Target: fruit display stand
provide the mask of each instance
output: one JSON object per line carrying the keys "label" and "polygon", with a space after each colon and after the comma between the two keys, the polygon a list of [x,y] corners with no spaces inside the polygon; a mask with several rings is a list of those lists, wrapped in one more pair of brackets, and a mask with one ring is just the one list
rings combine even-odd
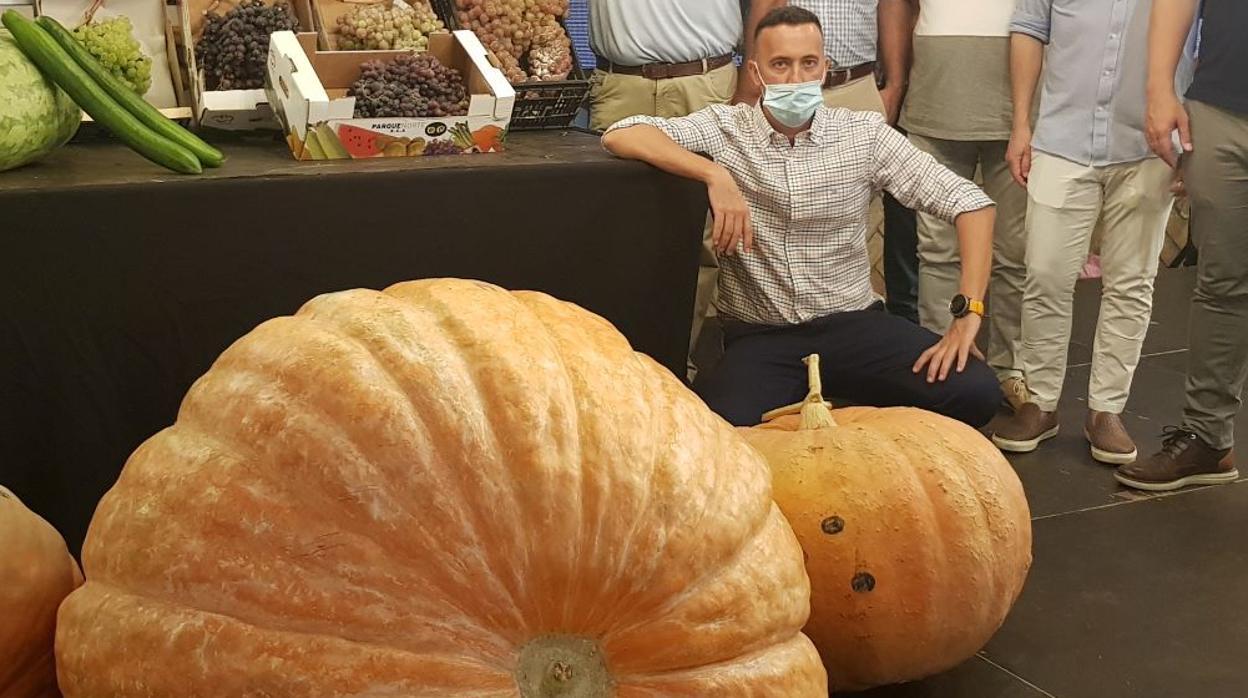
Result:
{"label": "fruit display stand", "polygon": [[430,35],[428,53],[463,74],[470,98],[466,116],[355,118],[355,98],[347,95],[347,88],[359,77],[361,65],[370,60],[390,60],[410,51],[320,51],[315,33],[277,32],[271,37],[268,86],[270,102],[274,105],[294,157],[300,160],[350,159],[437,154],[497,152],[503,150],[503,138],[509,125],[515,94],[508,81],[487,60],[484,48],[472,33],[463,31]]}
{"label": "fruit display stand", "polygon": [[[205,75],[196,58],[195,46],[203,31],[205,15],[209,11],[224,13],[236,4],[231,0],[179,0],[179,10],[181,18],[182,38],[191,86],[196,120],[204,127],[225,130],[279,130],[280,126],[263,88],[220,90],[208,90]],[[302,30],[311,30],[313,26],[312,11],[308,0],[288,0]],[[272,5],[274,0],[264,0],[265,4]]]}
{"label": "fruit display stand", "polygon": [[[112,141],[73,142],[31,165],[0,174],[0,210],[12,212],[3,225],[7,246],[0,258],[0,386],[0,442],[6,445],[0,476],[33,509],[48,514],[76,552],[98,500],[137,445],[174,420],[182,395],[228,345],[266,319],[291,313],[315,294],[351,288],[382,288],[403,280],[446,276],[483,279],[510,289],[539,289],[580,305],[610,320],[636,348],[683,376],[706,204],[705,186],[605,154],[597,137],[580,131],[511,133],[505,152],[485,156],[295,162],[276,133],[216,133],[211,140],[227,154],[226,164],[193,177],[167,172]],[[516,215],[517,202],[526,202],[533,215]]]}

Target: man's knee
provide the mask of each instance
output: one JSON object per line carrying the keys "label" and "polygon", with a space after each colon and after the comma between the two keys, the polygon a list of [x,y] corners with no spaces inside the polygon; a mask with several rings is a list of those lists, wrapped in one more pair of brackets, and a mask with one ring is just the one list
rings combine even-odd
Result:
{"label": "man's knee", "polygon": [[977,428],[986,425],[996,414],[1004,398],[1000,385],[993,371],[983,361],[971,360],[962,373],[949,375],[947,388],[948,392],[942,412],[951,417]]}

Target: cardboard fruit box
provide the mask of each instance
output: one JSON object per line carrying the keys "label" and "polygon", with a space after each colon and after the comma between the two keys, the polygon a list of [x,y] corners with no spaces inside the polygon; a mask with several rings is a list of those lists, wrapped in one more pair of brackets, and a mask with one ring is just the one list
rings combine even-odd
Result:
{"label": "cardboard fruit box", "polygon": [[[110,0],[106,3],[96,3],[91,0],[34,0],[35,15],[50,16],[70,30],[86,21],[88,13],[97,22],[124,15],[131,21],[134,37],[140,44],[142,50],[151,60],[151,84],[143,98],[167,117],[173,119],[191,119],[193,112],[177,52],[174,23],[170,17],[164,0]],[[91,117],[83,112],[83,122],[92,122]]]}
{"label": "cardboard fruit box", "polygon": [[[241,0],[178,0],[182,31],[196,120],[201,126],[225,130],[278,130],[279,124],[264,89],[207,90],[203,72],[197,64],[194,47],[203,32],[205,14],[210,11],[223,15],[238,4]],[[294,12],[301,30],[309,30],[313,27],[312,12],[309,0],[285,0]],[[266,5],[274,5],[276,0],[264,0]]]}
{"label": "cardboard fruit box", "polygon": [[483,46],[472,32],[461,31],[452,33],[436,33],[430,37],[429,50],[440,62],[461,72],[470,96],[467,116],[412,118],[354,118],[355,98],[347,95],[350,86],[359,78],[361,65],[370,60],[389,61],[410,51],[319,51],[316,33],[277,32],[271,36],[266,90],[296,160],[346,159],[493,152],[502,151],[515,100],[515,92],[500,70],[491,65]]}

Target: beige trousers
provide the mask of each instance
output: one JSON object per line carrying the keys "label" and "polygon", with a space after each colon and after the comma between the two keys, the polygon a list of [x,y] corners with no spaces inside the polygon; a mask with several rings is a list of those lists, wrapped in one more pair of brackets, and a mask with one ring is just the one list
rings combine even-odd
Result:
{"label": "beige trousers", "polygon": [[[1014,182],[1005,159],[1007,141],[953,141],[924,137],[913,133],[908,136],[913,144],[959,175],[969,180],[980,170],[985,193],[997,203],[993,245],[993,264],[988,299],[989,342],[986,353],[987,362],[1001,380],[1023,375],[1018,356],[1021,341],[1021,310],[1026,273],[1025,267],[1027,192]],[[959,242],[955,225],[919,210],[917,214],[918,251],[920,260],[919,279],[919,315],[922,326],[942,335],[947,332],[952,320],[948,303],[959,292],[961,273]]]}
{"label": "beige trousers", "polygon": [[853,111],[871,111],[884,114],[885,107],[873,76],[869,75],[831,88],[825,88],[823,92],[824,104],[830,108],[844,108]]}
{"label": "beige trousers", "polygon": [[[596,70],[592,77],[590,99],[591,112],[590,125],[592,129],[602,130],[629,116],[644,115],[668,118],[685,116],[712,104],[730,102],[737,86],[737,68],[730,64],[703,75],[659,80]],[[719,265],[711,243],[712,221],[709,215],[704,230],[689,347],[689,354],[693,353],[707,316],[713,312]],[[687,368],[690,382],[696,375],[696,369],[690,357]]]}
{"label": "beige trousers", "polygon": [[1091,410],[1118,413],[1124,409],[1151,315],[1154,283],[1173,197],[1169,190],[1171,171],[1163,161],[1154,157],[1139,162],[1100,167],[1083,165],[1036,151],[1029,177],[1026,252],[1027,273],[1023,302],[1021,359],[1027,382],[1037,406],[1046,411],[1055,410],[1062,391],[1071,329],[1073,289],[1089,250],[1091,236],[1099,218],[1104,224],[1101,248],[1102,296],[1093,352],[1088,404]]}

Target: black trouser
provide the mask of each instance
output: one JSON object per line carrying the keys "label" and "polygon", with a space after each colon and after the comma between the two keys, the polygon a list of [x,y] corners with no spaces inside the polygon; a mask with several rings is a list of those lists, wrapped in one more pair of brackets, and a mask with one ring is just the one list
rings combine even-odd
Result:
{"label": "black trouser", "polygon": [[927,383],[926,372],[915,374],[911,368],[922,352],[940,339],[935,333],[884,311],[879,302],[869,310],[836,314],[800,325],[773,327],[723,321],[725,352],[718,365],[698,379],[694,389],[716,413],[735,426],[758,425],[764,412],[802,400],[807,392],[807,371],[802,359],[812,353],[820,354],[824,396],[870,406],[913,406],[936,412],[978,427],[987,423],[994,415],[1003,398],[995,373],[983,362],[972,357],[962,374],[952,370],[944,382]]}

